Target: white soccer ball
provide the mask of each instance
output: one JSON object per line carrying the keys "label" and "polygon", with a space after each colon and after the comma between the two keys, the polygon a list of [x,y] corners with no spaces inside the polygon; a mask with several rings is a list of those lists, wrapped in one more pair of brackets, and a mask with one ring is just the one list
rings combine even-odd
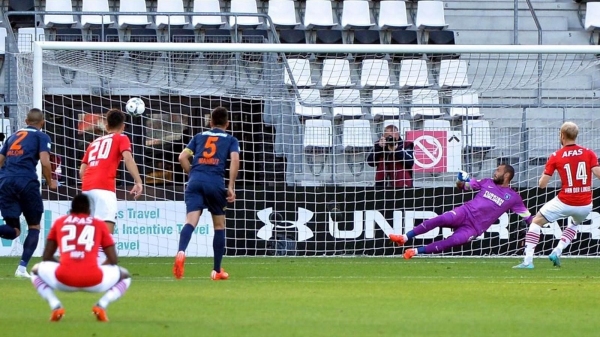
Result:
{"label": "white soccer ball", "polygon": [[139,116],[143,114],[145,110],[145,104],[143,100],[140,98],[136,97],[128,100],[126,104],[126,111],[129,115],[134,116]]}

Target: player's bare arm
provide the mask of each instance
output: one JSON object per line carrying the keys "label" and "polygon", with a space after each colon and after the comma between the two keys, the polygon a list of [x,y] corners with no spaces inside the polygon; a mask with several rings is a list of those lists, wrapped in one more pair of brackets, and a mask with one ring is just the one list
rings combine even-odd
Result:
{"label": "player's bare arm", "polygon": [[546,174],[542,174],[542,176],[541,176],[538,184],[539,186],[539,188],[544,189],[546,188],[551,178],[551,176]]}
{"label": "player's bare arm", "polygon": [[50,159],[50,154],[44,151],[39,153],[40,161],[42,168],[42,174],[45,179],[47,184],[50,189],[55,190],[57,189],[57,183],[56,181],[52,179],[52,171]]}
{"label": "player's bare arm", "polygon": [[54,254],[56,253],[58,246],[57,242],[54,240],[50,240],[50,239],[46,241],[46,243],[45,248],[42,256],[42,260],[44,261],[48,261],[59,262],[55,259]]}
{"label": "player's bare arm", "polygon": [[118,259],[115,247],[114,245],[109,245],[111,246],[103,247],[105,255],[106,255],[106,261],[102,264],[109,265],[117,265],[118,263]]}
{"label": "player's bare arm", "polygon": [[239,169],[239,152],[231,152],[230,155],[231,162],[230,163],[229,180],[228,187],[228,191],[227,202],[235,202],[235,192],[234,188],[235,186],[235,182]]}
{"label": "player's bare arm", "polygon": [[0,154],[0,166],[1,168],[4,164],[6,157],[2,154]]}
{"label": "player's bare arm", "polygon": [[141,178],[138,169],[137,165],[130,151],[125,151],[122,153],[125,166],[129,173],[133,176],[134,180],[134,187],[131,189],[130,194],[133,194],[136,200],[143,192],[143,186]]}
{"label": "player's bare arm", "polygon": [[80,167],[79,173],[81,178],[83,179],[83,177],[88,166],[87,164],[83,163],[82,163]]}
{"label": "player's bare arm", "polygon": [[190,149],[186,148],[179,154],[178,160],[183,170],[186,174],[189,174],[191,167],[190,158],[193,157],[193,153]]}
{"label": "player's bare arm", "polygon": [[[596,166],[591,169],[592,173],[596,178],[600,179],[600,166]],[[1,163],[1,160],[0,162]],[[0,166],[1,168],[1,165]]]}
{"label": "player's bare arm", "polygon": [[463,188],[464,190],[465,182],[460,181],[456,181],[456,186],[457,188],[462,190]]}

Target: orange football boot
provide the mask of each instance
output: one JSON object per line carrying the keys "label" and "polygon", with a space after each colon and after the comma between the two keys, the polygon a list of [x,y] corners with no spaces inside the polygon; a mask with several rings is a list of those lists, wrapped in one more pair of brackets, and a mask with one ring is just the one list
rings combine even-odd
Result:
{"label": "orange football boot", "polygon": [[109,320],[107,315],[106,310],[98,305],[95,305],[92,309],[93,314],[95,315],[98,321],[104,322],[108,322]]}
{"label": "orange football boot", "polygon": [[222,267],[221,270],[218,274],[214,269],[211,273],[211,279],[216,281],[219,280],[227,280],[229,277],[229,275]]}
{"label": "orange football boot", "polygon": [[60,321],[63,317],[65,313],[65,309],[61,307],[58,308],[53,310],[52,313],[50,320],[51,321],[56,322]]}
{"label": "orange football boot", "polygon": [[404,253],[404,259],[410,259],[416,255],[417,255],[417,250],[415,249],[407,249]]}
{"label": "orange football boot", "polygon": [[399,245],[404,245],[406,242],[403,235],[391,234],[389,237],[391,241],[398,244]]}
{"label": "orange football boot", "polygon": [[185,259],[186,257],[184,252],[182,251],[181,251],[177,253],[174,264],[173,269],[173,273],[176,279],[180,279],[183,277],[184,273],[184,267]]}

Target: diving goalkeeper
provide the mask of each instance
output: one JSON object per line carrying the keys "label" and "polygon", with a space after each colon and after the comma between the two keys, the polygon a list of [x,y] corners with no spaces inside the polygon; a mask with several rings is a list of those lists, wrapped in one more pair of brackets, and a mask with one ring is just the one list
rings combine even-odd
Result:
{"label": "diving goalkeeper", "polygon": [[471,180],[466,172],[459,172],[456,187],[466,191],[470,190],[479,191],[474,198],[463,205],[436,217],[425,221],[404,235],[390,235],[390,239],[401,246],[410,239],[439,227],[453,228],[453,234],[447,238],[418,248],[408,249],[404,252],[404,259],[410,259],[416,255],[438,253],[446,250],[452,247],[464,244],[485,232],[501,215],[509,210],[523,217],[527,224],[531,223],[532,217],[519,195],[509,186],[514,174],[514,168],[507,164],[500,164],[495,171],[492,179]]}

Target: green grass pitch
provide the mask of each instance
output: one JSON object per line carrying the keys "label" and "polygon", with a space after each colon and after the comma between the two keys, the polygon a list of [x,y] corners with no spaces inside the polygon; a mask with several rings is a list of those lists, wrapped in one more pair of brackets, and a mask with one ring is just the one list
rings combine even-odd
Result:
{"label": "green grass pitch", "polygon": [[0,335],[21,337],[32,336],[94,337],[111,336],[232,336],[430,336],[546,336],[600,336],[600,261],[596,259],[564,259],[562,269],[554,269],[548,259],[536,259],[536,270],[512,270],[512,266],[518,263],[518,259],[493,259],[417,258],[407,261],[400,258],[226,258],[223,265],[231,275],[228,281],[215,282],[208,279],[212,264],[211,258],[188,258],[184,280],[174,280],[171,275],[172,258],[123,258],[121,264],[130,270],[134,278],[129,293],[108,308],[110,323],[96,323],[90,308],[101,295],[84,293],[57,293],[66,309],[66,315],[60,323],[47,322],[50,313],[47,303],[38,296],[29,281],[16,279],[12,276],[18,260],[14,258],[0,258]]}

